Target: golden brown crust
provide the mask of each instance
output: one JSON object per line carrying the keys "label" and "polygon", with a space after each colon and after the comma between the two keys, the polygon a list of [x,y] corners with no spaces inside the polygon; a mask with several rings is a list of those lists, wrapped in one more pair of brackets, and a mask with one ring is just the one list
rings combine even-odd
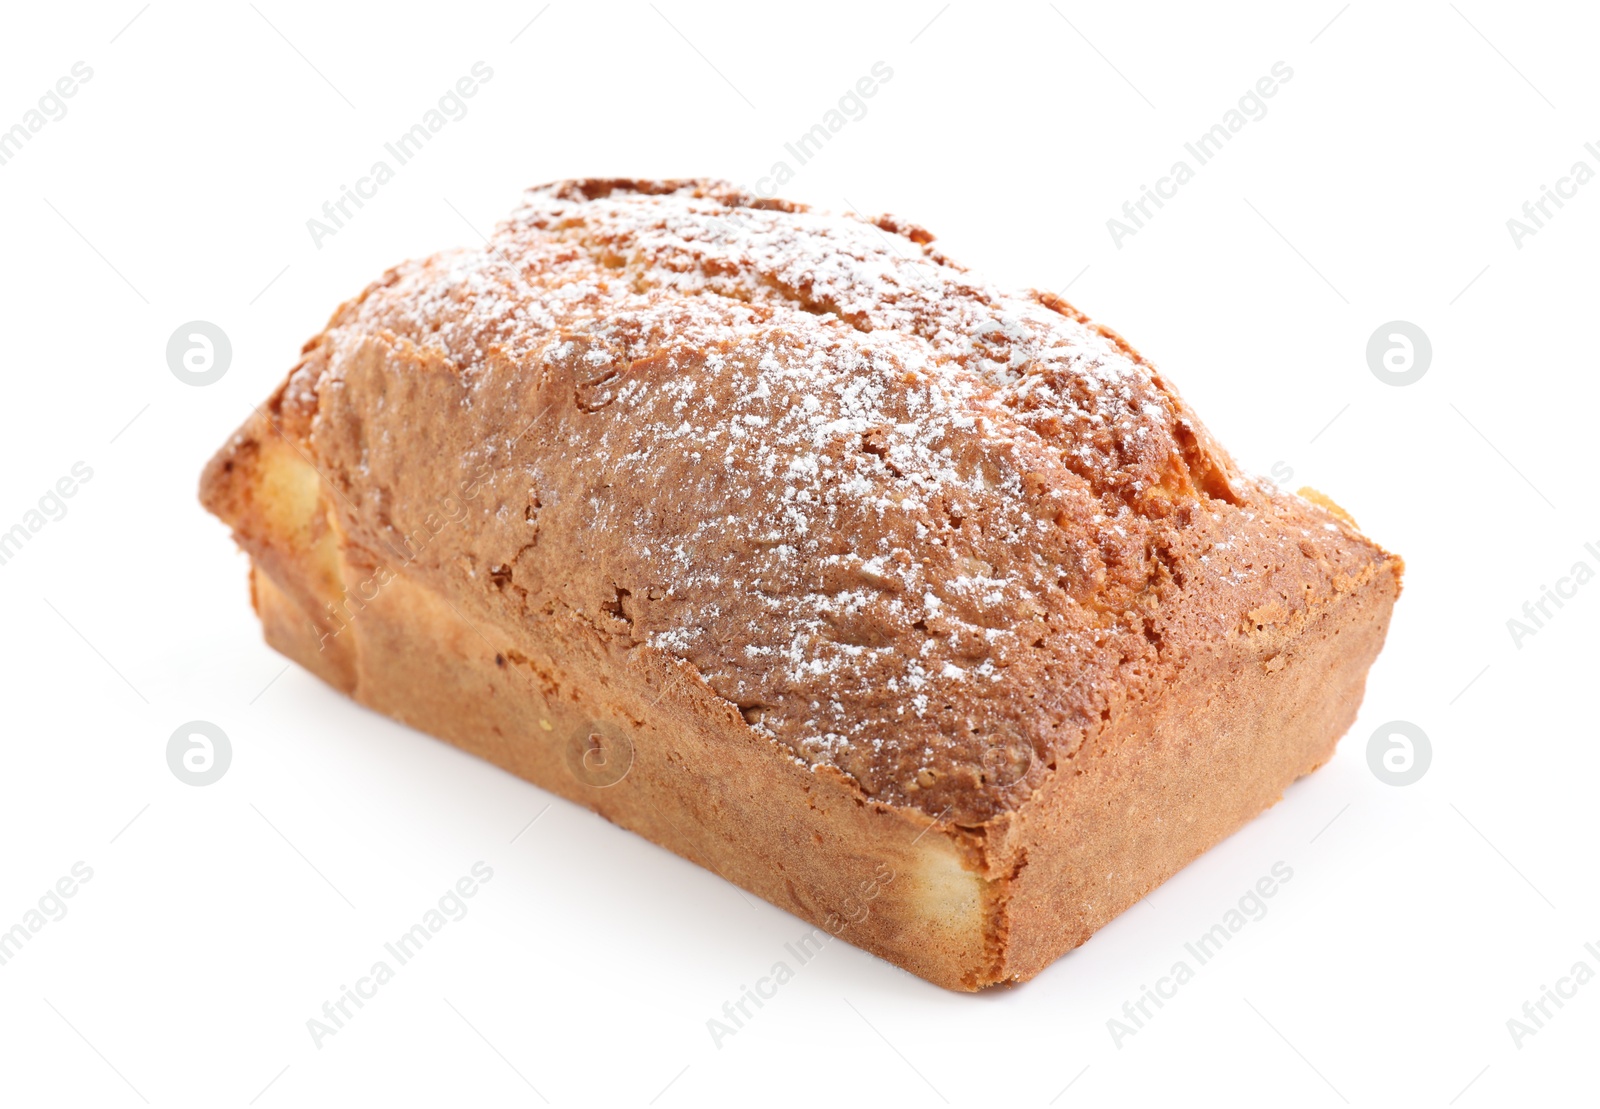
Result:
{"label": "golden brown crust", "polygon": [[[1272,799],[1347,727],[1354,703],[1326,697],[1294,646],[1331,619],[1352,634],[1317,663],[1342,690],[1359,689],[1398,590],[1400,561],[1362,537],[1348,517],[1243,476],[1169,384],[1121,338],[1050,294],[1007,295],[934,252],[929,232],[895,219],[834,218],[709,182],[572,181],[539,188],[485,248],[399,266],[339,310],[276,395],[208,466],[201,494],[251,554],[268,638],[343,690],[550,785],[533,733],[495,744],[456,725],[487,657],[523,660],[522,714],[565,710],[679,744],[733,745],[756,760],[744,769],[793,804],[811,781],[879,816],[842,839],[857,860],[908,828],[940,827],[925,848],[956,853],[981,884],[979,916],[926,976],[967,988],[1033,972]],[[1112,765],[1149,729],[1189,720],[1200,744],[1227,722],[1212,693],[1219,682],[1255,691],[1257,732],[1228,778],[1186,778],[1210,817],[1158,842],[1080,913],[1049,924],[1051,899],[1093,887],[1084,864],[1130,830],[1084,826],[1083,767]],[[826,865],[776,890],[758,851],[719,858],[729,877],[815,920],[830,888]],[[392,640],[465,630],[482,641],[428,649],[463,673],[433,684]],[[671,677],[694,705],[669,721],[639,709]],[[1145,782],[1127,794],[1114,774],[1095,789],[1129,801],[1128,821],[1173,781]],[[642,808],[623,805],[614,818],[695,858]],[[858,941],[907,965],[916,957],[863,928]],[[443,720],[406,706],[420,694],[446,707]],[[1153,774],[1185,774],[1176,755],[1150,759]],[[914,905],[879,925],[912,926]],[[1305,734],[1273,740],[1289,719]]]}

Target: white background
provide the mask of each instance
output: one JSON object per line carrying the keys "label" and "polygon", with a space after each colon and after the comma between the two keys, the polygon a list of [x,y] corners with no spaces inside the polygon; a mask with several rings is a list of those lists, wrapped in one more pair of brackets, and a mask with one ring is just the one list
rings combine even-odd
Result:
{"label": "white background", "polygon": [[[79,60],[94,76],[0,172],[5,398],[0,404],[0,531],[81,460],[94,476],[0,573],[5,761],[0,783],[0,930],[16,923],[80,859],[94,876],[0,973],[0,1101],[7,1105],[858,1104],[1506,1105],[1592,1098],[1600,984],[1590,984],[1519,1048],[1506,1022],[1599,942],[1594,685],[1600,583],[1590,584],[1518,648],[1505,623],[1596,545],[1594,304],[1600,183],[1588,184],[1519,249],[1505,223],[1600,140],[1595,18],[1574,4],[1089,5],[659,5],[538,4],[119,3],[9,5],[0,20],[0,128],[18,121]],[[734,1037],[715,1047],[705,1022],[771,966],[807,925],[574,806],[344,700],[264,647],[246,597],[245,560],[194,498],[202,463],[277,382],[335,306],[400,259],[479,240],[530,185],[572,175],[714,175],[750,186],[878,60],[895,76],[783,192],[823,208],[892,211],[934,229],[948,254],[1001,281],[1054,290],[1125,334],[1169,375],[1246,468],[1326,490],[1409,564],[1406,587],[1359,719],[1331,764],[1031,983],[971,997],[942,991],[840,942],[830,946]],[[495,872],[469,909],[320,1049],[305,1024],[479,859]],[[320,250],[304,225],[479,59],[495,74],[454,122]],[[1138,235],[1115,247],[1105,223],[1280,60],[1295,76]],[[1295,877],[1140,1033],[1116,1046],[1106,1024],[1280,860]],[[217,385],[190,387],[166,367],[167,337],[191,319],[215,321],[233,340],[233,364]],[[1415,786],[1383,785],[1367,767],[1367,737],[1389,720],[1413,721],[1432,739],[1433,765]],[[1396,318],[1427,330],[1434,362],[1415,386],[1385,385],[1366,366],[1367,337]],[[167,737],[194,718],[219,724],[235,751],[227,776],[202,789],[168,771]]]}

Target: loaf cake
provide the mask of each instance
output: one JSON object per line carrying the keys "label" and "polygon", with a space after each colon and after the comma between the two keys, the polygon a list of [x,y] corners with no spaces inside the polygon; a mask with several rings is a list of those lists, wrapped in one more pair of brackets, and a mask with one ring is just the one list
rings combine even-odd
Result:
{"label": "loaf cake", "polygon": [[829,215],[711,181],[576,180],[538,187],[484,245],[399,265],[337,311],[278,388],[205,468],[200,496],[250,556],[252,598],[270,645],[360,702],[507,769],[938,985],[966,991],[1031,978],[1325,762],[1354,717],[1400,589],[1402,561],[1365,538],[1339,507],[1309,490],[1293,496],[1240,471],[1162,374],[1116,334],[1049,293],[1003,291],[942,255],[925,229],[896,218]]}

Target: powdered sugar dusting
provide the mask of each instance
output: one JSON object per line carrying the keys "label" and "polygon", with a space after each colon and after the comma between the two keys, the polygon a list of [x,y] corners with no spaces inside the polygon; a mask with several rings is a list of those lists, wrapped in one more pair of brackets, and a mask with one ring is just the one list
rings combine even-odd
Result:
{"label": "powdered sugar dusting", "polygon": [[[604,610],[619,636],[687,661],[758,730],[812,765],[836,765],[873,793],[934,808],[941,790],[1026,789],[1058,737],[1097,719],[1105,674],[1155,656],[1154,597],[1169,584],[1158,550],[1199,504],[1202,480],[1225,483],[1226,461],[1207,450],[1187,409],[1139,356],[1056,300],[998,289],[939,255],[919,228],[756,201],[718,183],[576,182],[535,189],[484,250],[452,253],[395,270],[334,322],[352,332],[393,334],[456,372],[462,407],[485,422],[485,460],[542,491],[541,515],[586,538],[568,566],[524,575],[527,536],[486,532],[471,559],[506,565],[529,613]],[[985,754],[1020,742],[1041,756],[1025,781],[994,783]],[[501,420],[507,389],[523,389],[531,366],[540,384],[522,411]],[[557,412],[517,440],[515,428],[549,403]]]}

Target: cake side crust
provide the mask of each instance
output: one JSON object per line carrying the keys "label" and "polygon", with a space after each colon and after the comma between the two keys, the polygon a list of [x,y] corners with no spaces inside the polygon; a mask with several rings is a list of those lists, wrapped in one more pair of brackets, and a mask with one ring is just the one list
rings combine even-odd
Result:
{"label": "cake side crust", "polygon": [[1399,559],[1379,563],[1364,580],[1350,581],[1334,601],[1283,628],[1265,627],[1222,639],[1195,657],[1163,692],[1120,715],[1053,775],[1045,791],[1021,811],[1002,848],[1017,873],[1002,896],[1006,941],[998,978],[1016,981],[1030,979],[1209,849],[1279,801],[1288,785],[1326,764],[1357,715],[1371,664],[1383,645],[1399,586]]}

